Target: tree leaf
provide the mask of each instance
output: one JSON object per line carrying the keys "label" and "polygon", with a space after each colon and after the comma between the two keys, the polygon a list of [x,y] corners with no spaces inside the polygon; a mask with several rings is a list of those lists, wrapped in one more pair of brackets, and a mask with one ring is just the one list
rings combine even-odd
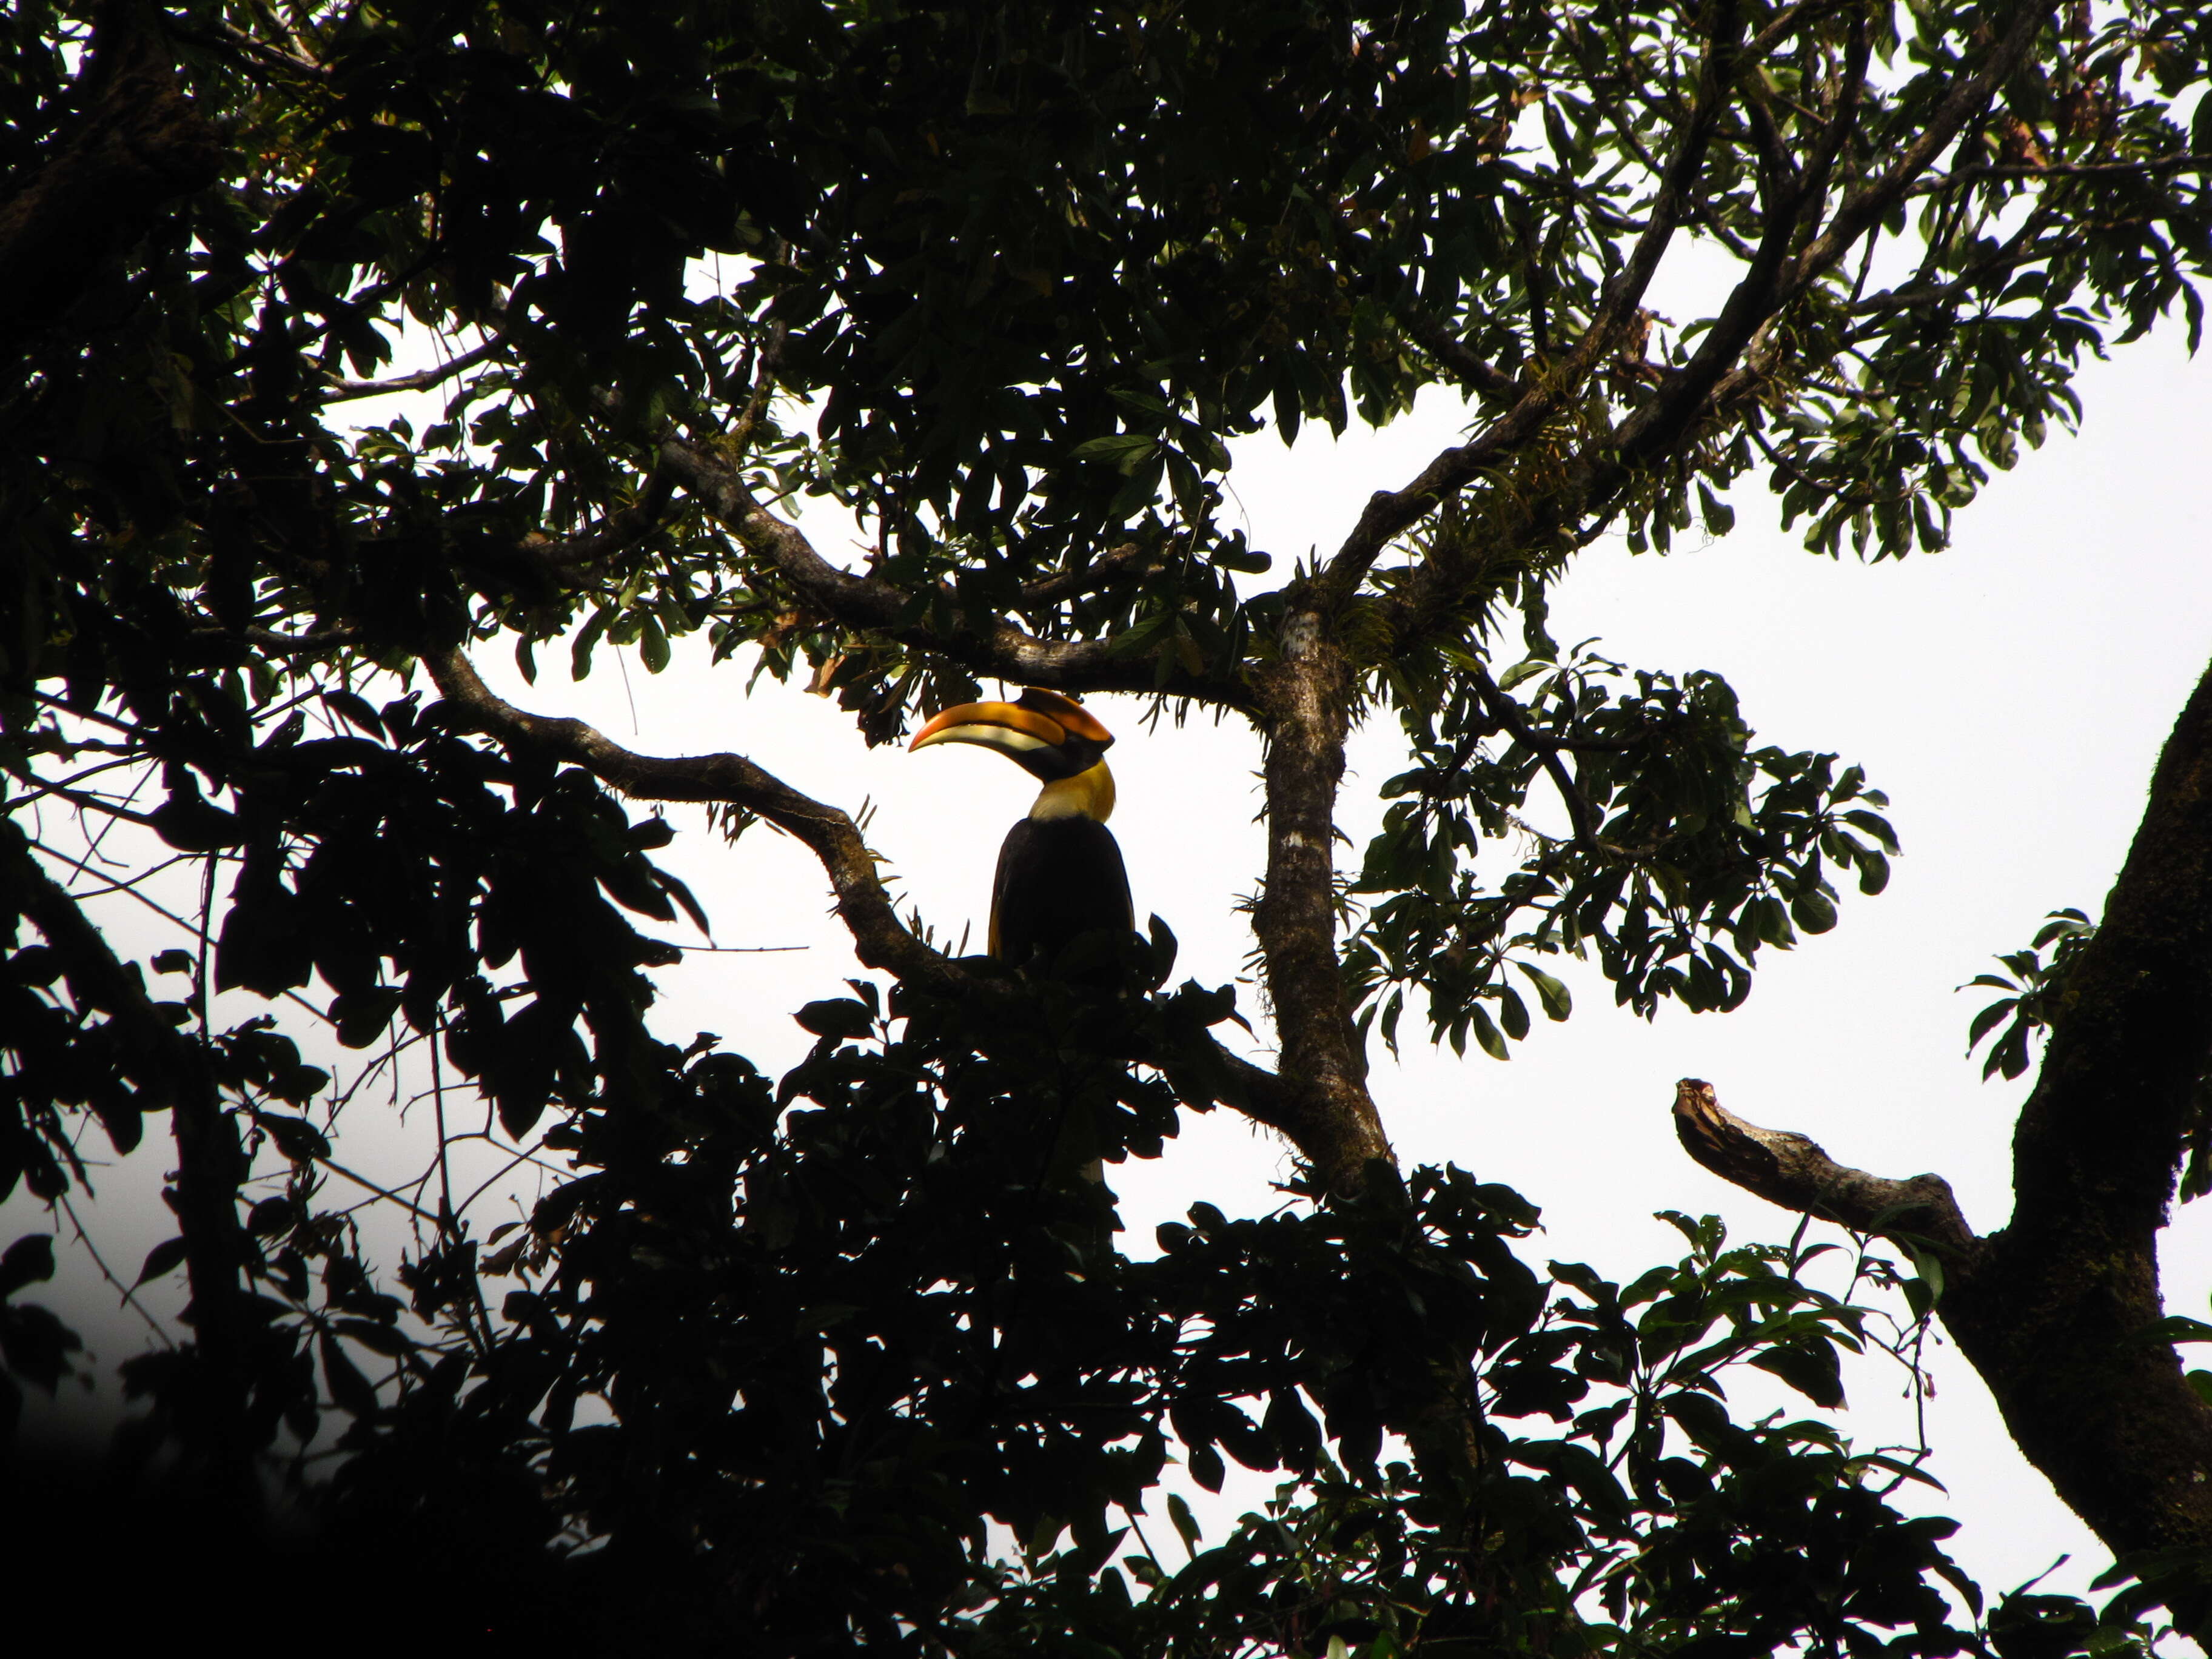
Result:
{"label": "tree leaf", "polygon": [[186,1241],[181,1237],[174,1237],[156,1245],[147,1254],[133,1287],[143,1285],[155,1279],[166,1275],[184,1262],[187,1251]]}
{"label": "tree leaf", "polygon": [[0,1302],[30,1284],[52,1279],[54,1270],[51,1235],[34,1233],[18,1237],[0,1255]]}
{"label": "tree leaf", "polygon": [[1548,1018],[1555,1022],[1565,1021],[1571,1016],[1572,1006],[1570,991],[1564,982],[1542,969],[1525,962],[1517,962],[1514,964],[1536,987],[1541,1005]]}

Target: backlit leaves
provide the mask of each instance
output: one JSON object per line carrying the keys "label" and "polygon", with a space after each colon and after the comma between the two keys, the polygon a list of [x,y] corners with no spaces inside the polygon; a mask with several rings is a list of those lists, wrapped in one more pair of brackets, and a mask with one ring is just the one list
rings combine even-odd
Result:
{"label": "backlit leaves", "polygon": [[[1531,658],[1485,687],[1462,685],[1435,710],[1409,709],[1401,716],[1417,763],[1382,786],[1391,805],[1351,891],[1376,898],[1346,949],[1346,972],[1366,1011],[1394,1043],[1407,992],[1425,993],[1432,1030],[1462,1051],[1468,1036],[1497,1058],[1528,1030],[1528,1011],[1507,965],[1535,985],[1548,1016],[1564,1019],[1569,1008],[1565,985],[1531,958],[1558,953],[1594,961],[1620,1002],[1649,1017],[1666,997],[1698,1010],[1731,1008],[1744,998],[1761,946],[1783,949],[1836,924],[1834,874],[1853,872],[1863,892],[1880,892],[1896,846],[1882,795],[1829,756],[1754,746],[1729,689],[1715,675],[1631,674],[1601,658],[1577,654],[1561,663]],[[1506,846],[1517,860],[1502,876],[1486,873]]]}

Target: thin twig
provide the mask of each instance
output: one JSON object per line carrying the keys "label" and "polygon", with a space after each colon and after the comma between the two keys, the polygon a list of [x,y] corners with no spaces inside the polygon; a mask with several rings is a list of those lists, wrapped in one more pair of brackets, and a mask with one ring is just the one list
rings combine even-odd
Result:
{"label": "thin twig", "polygon": [[355,400],[399,392],[428,389],[492,356],[507,344],[504,336],[496,336],[430,368],[386,379],[361,381],[337,380],[321,391],[321,400],[326,404]]}
{"label": "thin twig", "polygon": [[178,1345],[165,1327],[143,1306],[136,1295],[136,1286],[126,1285],[109,1267],[68,1199],[67,1194],[57,1194],[55,1201],[68,1218],[76,1236],[104,1279],[119,1291],[121,1304],[135,1311],[168,1349],[174,1351]]}
{"label": "thin twig", "polygon": [[1559,745],[1537,734],[1519,702],[1496,685],[1483,665],[1473,664],[1472,672],[1479,693],[1495,720],[1522,744],[1534,753],[1561,797],[1568,812],[1576,842],[1589,850],[1604,850],[1595,834],[1593,809],[1559,759]]}
{"label": "thin twig", "polygon": [[379,1199],[398,1204],[421,1220],[435,1224],[435,1218],[409,1200],[402,1194],[383,1187],[329,1158],[317,1157],[315,1163],[374,1194]]}

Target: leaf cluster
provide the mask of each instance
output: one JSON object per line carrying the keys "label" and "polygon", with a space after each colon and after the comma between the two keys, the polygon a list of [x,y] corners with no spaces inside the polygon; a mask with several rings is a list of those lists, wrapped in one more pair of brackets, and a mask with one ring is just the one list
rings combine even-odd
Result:
{"label": "leaf cluster", "polygon": [[[1866,1310],[1805,1284],[1811,1253],[1726,1246],[1717,1222],[1679,1218],[1692,1254],[1623,1288],[1567,1263],[1540,1279],[1513,1249],[1538,1218],[1520,1195],[1453,1169],[1421,1170],[1346,1207],[1292,1199],[1272,1216],[1235,1220],[1201,1203],[1140,1262],[1106,1245],[1112,1195],[1083,1165],[1156,1155],[1176,1127],[1175,1091],[1114,1059],[1138,1040],[1194,1040],[1229,1005],[1194,987],[1140,1000],[1045,981],[988,1013],[860,983],[801,1013],[814,1053],[774,1087],[734,1055],[662,1050],[658,1094],[580,1112],[555,1133],[582,1172],[540,1203],[528,1230],[551,1247],[508,1296],[492,1351],[411,1365],[397,1400],[368,1419],[337,1491],[343,1525],[421,1525],[430,1504],[388,1471],[414,1466],[419,1437],[465,1445],[504,1419],[503,1446],[531,1448],[553,1515],[615,1549],[682,1562],[684,1581],[781,1647],[860,1642],[899,1652],[1322,1652],[1337,1638],[1378,1656],[1457,1643],[1547,1651],[1668,1650],[1705,1639],[1949,1654],[1978,1648],[1926,1575],[1975,1595],[1937,1547],[1950,1523],[1901,1516],[1885,1495],[1910,1464],[1852,1450],[1820,1421],[1732,1423],[1722,1379],[1748,1364],[1829,1407],[1840,1403],[1838,1356],[1864,1345]],[[1148,1528],[1174,1462],[1194,1484],[1218,1490],[1231,1462],[1286,1480],[1266,1510],[1209,1543],[1179,1496],[1164,1504],[1184,1559]],[[1422,1419],[1437,1376],[1459,1376],[1474,1409],[1473,1440],[1447,1457]],[[1132,965],[1164,981],[1172,955],[1152,946]]]}
{"label": "leaf cluster", "polygon": [[[2064,1011],[2069,974],[2099,932],[2081,910],[2069,908],[2051,912],[2027,948],[1996,958],[2008,972],[1980,974],[1960,989],[1983,986],[2005,993],[1978,1011],[1969,1027],[1969,1055],[1995,1032],[1996,1037],[1983,1064],[1983,1078],[2017,1079],[2027,1069],[2034,1038],[2058,1024]],[[2177,1194],[2185,1204],[2212,1191],[2212,1073],[2198,1078],[2188,1104]]]}
{"label": "leaf cluster", "polygon": [[[1371,906],[1345,950],[1346,981],[1393,1045],[1408,991],[1425,994],[1433,1035],[1463,1053],[1469,1033],[1496,1059],[1530,1030],[1529,1010],[1508,968],[1523,977],[1552,1020],[1568,1017],[1570,992],[1536,957],[1593,955],[1619,1001],[1649,1018],[1667,997],[1698,1011],[1733,1008],[1745,997],[1761,945],[1785,949],[1836,924],[1834,871],[1854,872],[1862,893],[1881,891],[1897,839],[1859,768],[1837,769],[1834,756],[1754,746],[1731,690],[1717,675],[1634,673],[1587,653],[1525,659],[1492,682],[1479,665],[1434,708],[1410,708],[1401,717],[1415,765],[1382,786],[1390,805],[1350,890]],[[1525,818],[1532,790],[1557,784],[1569,822],[1549,832]],[[1492,846],[1518,841],[1520,857],[1504,874],[1487,878],[1477,861]]]}

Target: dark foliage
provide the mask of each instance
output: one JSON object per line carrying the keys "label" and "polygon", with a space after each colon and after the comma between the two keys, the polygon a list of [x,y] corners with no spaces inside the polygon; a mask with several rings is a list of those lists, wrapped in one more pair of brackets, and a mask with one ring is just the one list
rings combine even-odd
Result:
{"label": "dark foliage", "polygon": [[[112,1465],[26,1468],[56,1523],[5,1550],[56,1597],[91,1579],[66,1540],[162,1558],[151,1628],[191,1628],[219,1564],[267,1559],[275,1613],[402,1635],[389,1595],[521,1644],[931,1654],[1954,1655],[2042,1659],[2129,1647],[2194,1566],[2160,1557],[2103,1610],[2024,1591],[1990,1611],[1894,1493],[1911,1460],[1850,1447],[1825,1416],[1733,1418],[1723,1377],[1753,1366],[1829,1413],[1896,1271],[1862,1247],[1831,1295],[1805,1247],[1741,1247],[1684,1218],[1689,1254],[1626,1285],[1525,1261],[1534,1207],[1456,1169],[1399,1170],[1359,1136],[1366,1026],[1394,1041],[1410,992],[1440,1037],[1497,1054],[1570,1004],[1545,955],[1587,954],[1628,1006],[1735,1006],[1759,954],[1834,925],[1837,872],[1880,892],[1895,843],[1862,773],[1823,753],[1758,745],[1726,683],[1563,653],[1545,630],[1547,588],[1590,537],[1725,532],[1729,485],[1763,468],[1817,550],[1890,557],[1943,544],[1951,513],[2057,416],[2081,355],[2198,303],[2204,141],[2172,114],[2203,82],[2208,26],[2185,13],[1740,4],[909,6],[854,0],[663,5],[31,3],[0,17],[0,1196],[78,1192],[88,1115],[120,1153],[167,1115],[177,1228],[138,1275],[187,1274],[189,1341],[123,1367],[137,1413]],[[463,652],[630,649],[654,673],[695,634],[726,673],[810,674],[877,744],[990,676],[1211,704],[1255,720],[1274,756],[1262,954],[1285,1045],[1279,1075],[1223,1048],[1230,992],[1182,984],[1164,927],[1036,975],[945,959],[896,921],[853,823],[730,757],[650,763],[571,725],[491,708]],[[676,832],[617,792],[767,817],[815,851],[876,979],[798,1011],[814,1052],[779,1081],[714,1038],[672,1046],[648,1015],[691,896],[651,858]],[[1372,503],[1334,557],[1288,572],[1215,521],[1234,436],[1390,418],[1442,386],[1464,395],[1479,434]],[[1089,1164],[1162,1156],[1184,1112],[1220,1108],[1282,1129],[1309,1164],[1272,1215],[1231,1219],[1204,1202],[1134,1261]],[[438,1115],[436,1165],[410,1193],[372,1189],[417,1229],[403,1261],[375,1263],[357,1225],[332,1065],[382,1052]],[[1346,723],[1393,714],[1410,746],[1340,953],[1328,848]],[[75,1339],[23,1292],[52,1270],[42,1235],[0,1256],[0,1415],[68,1374]],[[447,1176],[448,1100],[560,1175],[533,1214],[489,1230]],[[1715,316],[1675,328],[1640,301],[1676,230],[1726,251],[1742,280]],[[830,567],[778,509],[805,495],[850,507],[874,543],[863,571]],[[1172,1482],[1220,1490],[1231,1464],[1277,1478],[1273,1501],[1209,1540]],[[142,961],[100,904],[126,894],[162,911],[177,938]],[[1524,849],[1494,884],[1473,855],[1510,837]],[[2023,1055],[2039,979],[2000,1047]],[[1565,827],[1521,817],[1541,787]]]}

